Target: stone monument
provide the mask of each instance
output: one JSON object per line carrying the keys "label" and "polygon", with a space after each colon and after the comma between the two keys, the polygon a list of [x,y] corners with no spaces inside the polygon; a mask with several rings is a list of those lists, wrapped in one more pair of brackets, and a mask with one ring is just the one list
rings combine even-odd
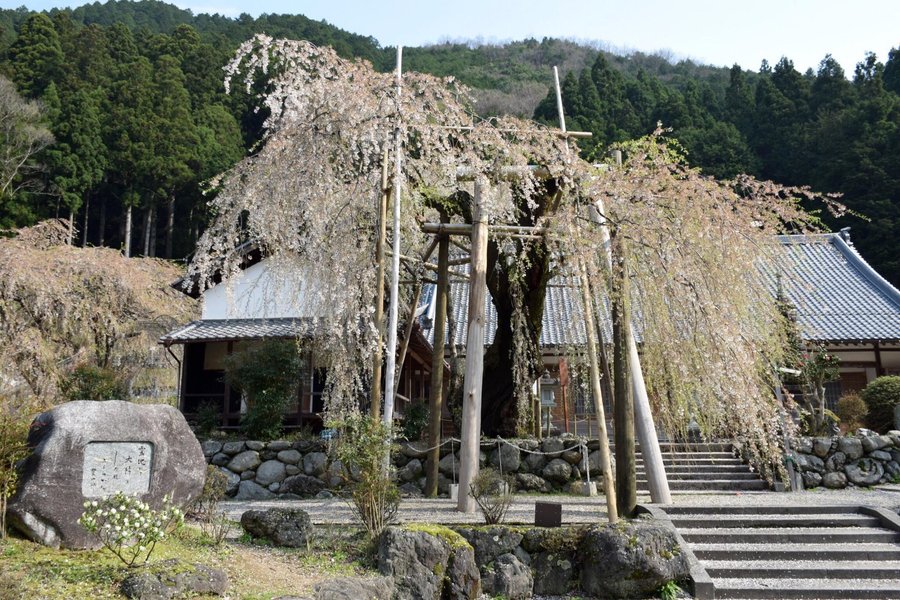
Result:
{"label": "stone monument", "polygon": [[96,548],[99,542],[77,523],[85,501],[97,500],[119,492],[136,496],[154,508],[159,508],[165,495],[169,495],[174,504],[183,508],[195,500],[203,488],[207,466],[201,447],[181,413],[169,405],[142,405],[113,400],[68,402],[40,415],[32,423],[28,440],[32,452],[25,461],[18,491],[8,504],[9,523],[35,541],[53,547]]}

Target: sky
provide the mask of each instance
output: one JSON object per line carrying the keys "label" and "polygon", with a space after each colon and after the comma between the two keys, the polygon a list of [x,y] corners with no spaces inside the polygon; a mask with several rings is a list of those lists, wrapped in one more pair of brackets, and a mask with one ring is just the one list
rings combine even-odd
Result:
{"label": "sky", "polygon": [[[663,52],[677,59],[688,58],[698,62],[720,66],[738,65],[756,71],[764,58],[773,64],[786,55],[798,70],[815,69],[826,54],[832,54],[850,76],[867,51],[874,51],[883,62],[892,47],[900,47],[900,0],[872,0],[862,3],[839,0],[639,0],[612,2],[608,0],[523,0],[519,2],[494,0],[380,0],[168,0],[195,13],[216,13],[233,17],[243,13],[299,13],[317,20],[324,20],[350,32],[373,36],[384,46],[415,46],[446,41],[475,40],[492,43],[528,38],[557,37],[598,42],[605,48],[621,51]],[[0,7],[11,8],[23,5],[35,10],[83,4],[64,0],[0,0]]]}

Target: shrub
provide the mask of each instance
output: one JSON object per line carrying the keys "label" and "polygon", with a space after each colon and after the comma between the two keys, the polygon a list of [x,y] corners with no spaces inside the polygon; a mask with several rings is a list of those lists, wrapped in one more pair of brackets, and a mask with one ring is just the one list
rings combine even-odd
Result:
{"label": "shrub", "polygon": [[873,429],[881,432],[894,429],[894,407],[900,403],[900,376],[884,376],[877,378],[868,384],[860,394],[868,408],[867,424]]}
{"label": "shrub", "polygon": [[487,525],[502,523],[512,502],[512,482],[510,478],[502,475],[494,469],[482,469],[470,484],[470,490],[483,515],[485,521]]}
{"label": "shrub", "polygon": [[295,400],[300,379],[301,365],[297,342],[289,340],[267,340],[229,356],[225,362],[225,374],[227,382],[242,392],[247,400],[247,411],[241,422],[242,431],[250,438],[266,441],[278,438],[282,433],[284,412],[290,401]]}
{"label": "shrub", "polygon": [[399,505],[399,492],[387,469],[390,446],[388,442],[390,430],[380,421],[367,416],[357,415],[328,425],[340,430],[341,434],[336,447],[336,453],[345,471],[345,476],[348,480],[357,479],[350,484],[351,506],[372,540],[376,538],[384,528],[394,522]]}
{"label": "shrub", "polygon": [[0,539],[6,539],[6,506],[8,498],[14,494],[17,487],[19,476],[17,464],[28,455],[27,436],[31,419],[26,411],[16,410],[7,402],[3,400],[0,404]]}
{"label": "shrub", "polygon": [[227,488],[227,476],[218,466],[208,465],[204,485],[200,495],[193,505],[193,512],[199,522],[203,536],[214,545],[218,546],[223,542],[229,527],[229,522],[224,511],[218,510],[219,501],[225,496]]}
{"label": "shrub", "polygon": [[402,434],[407,440],[414,441],[421,439],[422,433],[428,424],[429,411],[426,402],[419,401],[412,404],[406,409],[402,426]]}
{"label": "shrub", "polygon": [[75,367],[63,380],[60,384],[61,391],[66,401],[85,400],[93,400],[97,401],[114,399],[127,400],[129,396],[127,383],[119,373],[109,368],[84,363]]}
{"label": "shrub", "polygon": [[183,522],[183,514],[178,508],[170,506],[168,495],[163,499],[163,507],[159,510],[154,510],[147,504],[133,497],[120,492],[99,501],[88,501],[84,503],[85,511],[78,521],[88,532],[95,534],[102,544],[130,568],[144,554],[144,564],[149,560],[157,542],[163,539],[168,531],[181,526]]}
{"label": "shrub", "polygon": [[194,429],[198,437],[209,437],[217,431],[221,425],[221,408],[220,403],[209,401],[202,403],[198,408],[195,420]]}
{"label": "shrub", "polygon": [[866,404],[858,393],[854,392],[850,392],[841,396],[836,405],[836,412],[842,423],[846,425],[848,431],[852,431],[860,427],[867,414],[868,409]]}

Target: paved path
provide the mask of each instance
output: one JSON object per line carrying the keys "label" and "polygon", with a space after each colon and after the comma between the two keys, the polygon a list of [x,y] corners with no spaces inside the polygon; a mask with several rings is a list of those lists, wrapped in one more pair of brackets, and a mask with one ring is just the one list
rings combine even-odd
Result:
{"label": "paved path", "polygon": [[[874,489],[816,490],[794,493],[763,492],[749,493],[698,493],[673,495],[673,505],[702,505],[741,506],[758,505],[779,506],[802,505],[855,505],[878,506],[900,512],[900,486],[894,485]],[[563,503],[563,522],[568,523],[592,523],[606,521],[604,496],[590,498],[567,495],[517,495],[508,514],[507,523],[531,524],[534,520],[534,505],[536,501]],[[228,501],[220,504],[230,519],[238,520],[245,510],[277,507],[297,507],[308,512],[313,523],[350,523],[356,521],[348,502],[334,497],[326,500],[264,501]],[[404,499],[400,506],[399,523],[426,522],[448,524],[483,523],[480,512],[465,514],[455,511],[456,503],[446,499]],[[638,496],[638,503],[648,503],[651,499],[643,494]]]}

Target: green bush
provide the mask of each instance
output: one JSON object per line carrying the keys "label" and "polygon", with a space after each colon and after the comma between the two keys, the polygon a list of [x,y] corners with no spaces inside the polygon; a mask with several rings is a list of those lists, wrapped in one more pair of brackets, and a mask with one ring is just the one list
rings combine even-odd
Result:
{"label": "green bush", "polygon": [[225,375],[228,383],[242,392],[246,398],[247,410],[241,421],[241,427],[245,435],[253,439],[268,441],[278,438],[282,434],[284,413],[289,403],[296,399],[301,370],[299,348],[294,340],[268,340],[231,355],[225,360]]}
{"label": "green bush", "polygon": [[406,409],[402,426],[402,434],[407,440],[416,441],[420,439],[423,432],[428,424],[429,412],[428,407],[424,401],[419,401],[412,404]]}
{"label": "green bush", "polygon": [[867,424],[874,430],[881,432],[894,429],[894,407],[900,403],[900,376],[884,376],[877,378],[868,384],[865,389],[861,392],[861,396],[868,408]]}
{"label": "green bush", "polygon": [[27,440],[28,431],[31,421],[27,411],[15,410],[9,401],[0,401],[0,539],[6,539],[6,506],[8,498],[15,493],[19,478],[17,463],[28,455]]}
{"label": "green bush", "polygon": [[482,513],[486,524],[490,525],[502,523],[512,503],[512,488],[513,482],[512,478],[502,475],[494,469],[487,468],[480,470],[478,474],[470,484],[471,493]]}
{"label": "green bush", "polygon": [[110,368],[84,363],[75,367],[60,383],[60,389],[66,401],[85,400],[93,400],[97,401],[117,399],[122,400],[127,400],[129,396],[127,383],[118,372]]}
{"label": "green bush", "polygon": [[841,422],[846,426],[848,431],[853,431],[859,428],[862,424],[868,412],[868,407],[858,393],[854,392],[850,392],[841,396],[836,405],[836,412]]}
{"label": "green bush", "polygon": [[202,403],[198,408],[194,422],[194,426],[195,434],[200,438],[212,436],[221,426],[222,416],[221,417],[222,408],[219,402],[208,401]]}

